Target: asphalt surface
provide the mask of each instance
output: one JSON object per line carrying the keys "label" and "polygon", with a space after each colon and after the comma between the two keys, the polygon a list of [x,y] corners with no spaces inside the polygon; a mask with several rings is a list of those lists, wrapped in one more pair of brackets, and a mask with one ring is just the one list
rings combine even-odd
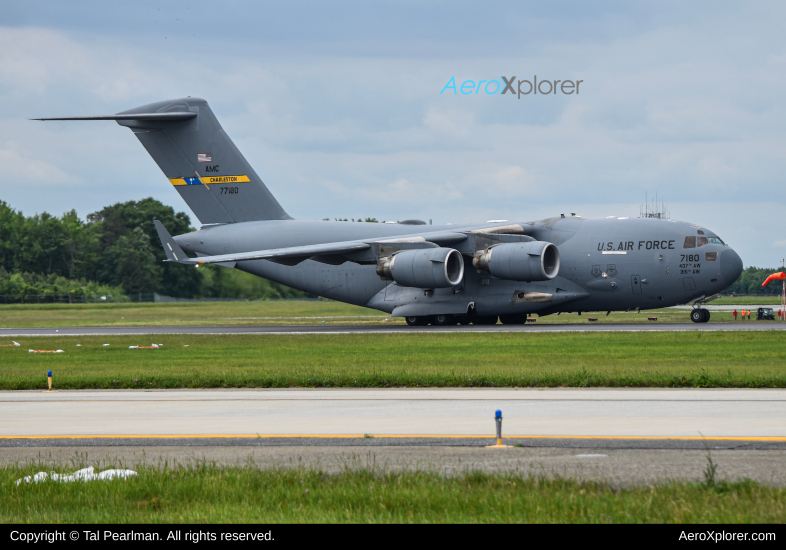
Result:
{"label": "asphalt surface", "polygon": [[[135,468],[144,465],[148,467],[197,467],[206,463],[222,466],[254,466],[266,469],[316,469],[332,474],[364,469],[382,473],[394,471],[433,471],[448,475],[476,471],[600,481],[619,487],[678,481],[703,482],[708,460],[707,450],[638,450],[622,449],[578,450],[566,448],[534,448],[530,447],[495,449],[476,447],[316,447],[289,446],[252,448],[244,447],[84,447],[0,448],[0,465],[35,465],[43,471],[52,466],[75,470],[86,466]],[[713,450],[709,456],[717,466],[716,480],[738,481],[747,478],[769,485],[786,486],[786,450],[757,451]]]}
{"label": "asphalt surface", "polygon": [[561,324],[545,324],[529,323],[525,325],[479,325],[440,327],[415,327],[396,325],[337,325],[263,326],[211,326],[97,327],[6,328],[0,328],[0,337],[62,336],[110,335],[200,334],[391,334],[414,333],[484,332],[631,332],[708,331],[755,331],[786,330],[786,323],[742,321],[734,323],[645,323],[617,324],[613,323]]}

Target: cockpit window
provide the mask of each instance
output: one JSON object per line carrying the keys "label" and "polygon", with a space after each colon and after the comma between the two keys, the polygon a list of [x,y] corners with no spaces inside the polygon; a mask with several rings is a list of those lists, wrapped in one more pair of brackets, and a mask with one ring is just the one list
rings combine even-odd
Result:
{"label": "cockpit window", "polygon": [[713,244],[726,245],[721,239],[717,237],[693,236],[686,236],[684,243],[683,248],[693,248],[702,247],[708,244]]}
{"label": "cockpit window", "polygon": [[704,235],[705,234],[704,231],[700,230],[699,230],[696,232],[700,235]]}

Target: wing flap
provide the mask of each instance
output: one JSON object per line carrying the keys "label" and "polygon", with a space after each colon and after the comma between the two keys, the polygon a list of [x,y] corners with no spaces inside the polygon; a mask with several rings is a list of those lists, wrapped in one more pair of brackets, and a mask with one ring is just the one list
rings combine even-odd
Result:
{"label": "wing flap", "polygon": [[238,262],[264,259],[287,265],[295,265],[313,256],[348,254],[368,250],[372,245],[357,241],[321,244],[239,253],[234,253],[212,256],[206,256],[195,259],[189,262],[196,265],[230,262]]}

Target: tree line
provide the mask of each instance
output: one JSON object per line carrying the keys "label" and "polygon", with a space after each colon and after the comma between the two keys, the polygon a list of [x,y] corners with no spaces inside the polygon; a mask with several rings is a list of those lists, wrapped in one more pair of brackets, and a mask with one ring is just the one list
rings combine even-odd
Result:
{"label": "tree line", "polygon": [[155,216],[174,235],[193,231],[188,215],[151,198],[111,205],[90,214],[83,221],[73,209],[59,217],[46,213],[27,216],[0,200],[0,294],[77,293],[154,293],[183,298],[219,297],[228,298],[296,298],[310,296],[305,293],[237,270],[205,265],[200,269],[164,262],[165,256],[152,220]]}
{"label": "tree line", "polygon": [[765,296],[781,295],[783,287],[781,281],[775,281],[770,283],[765,287],[761,286],[769,275],[776,272],[784,271],[784,267],[772,268],[761,268],[752,266],[745,269],[740,276],[723,294],[734,293],[740,295]]}

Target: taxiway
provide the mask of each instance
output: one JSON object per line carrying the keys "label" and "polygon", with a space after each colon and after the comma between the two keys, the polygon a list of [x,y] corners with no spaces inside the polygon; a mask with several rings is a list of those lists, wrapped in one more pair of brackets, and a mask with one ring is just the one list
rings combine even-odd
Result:
{"label": "taxiway", "polygon": [[[125,390],[45,392],[39,391],[0,392],[0,464],[132,466],[197,465],[207,462],[222,465],[252,465],[262,468],[316,468],[332,474],[355,469],[382,471],[429,470],[447,474],[476,470],[597,480],[624,486],[679,480],[700,482],[709,459],[718,465],[717,479],[737,480],[747,478],[777,486],[786,486],[786,390],[710,389],[498,389],[466,388],[458,389],[363,389]],[[494,410],[503,410],[503,449],[484,448],[494,442]]]}

